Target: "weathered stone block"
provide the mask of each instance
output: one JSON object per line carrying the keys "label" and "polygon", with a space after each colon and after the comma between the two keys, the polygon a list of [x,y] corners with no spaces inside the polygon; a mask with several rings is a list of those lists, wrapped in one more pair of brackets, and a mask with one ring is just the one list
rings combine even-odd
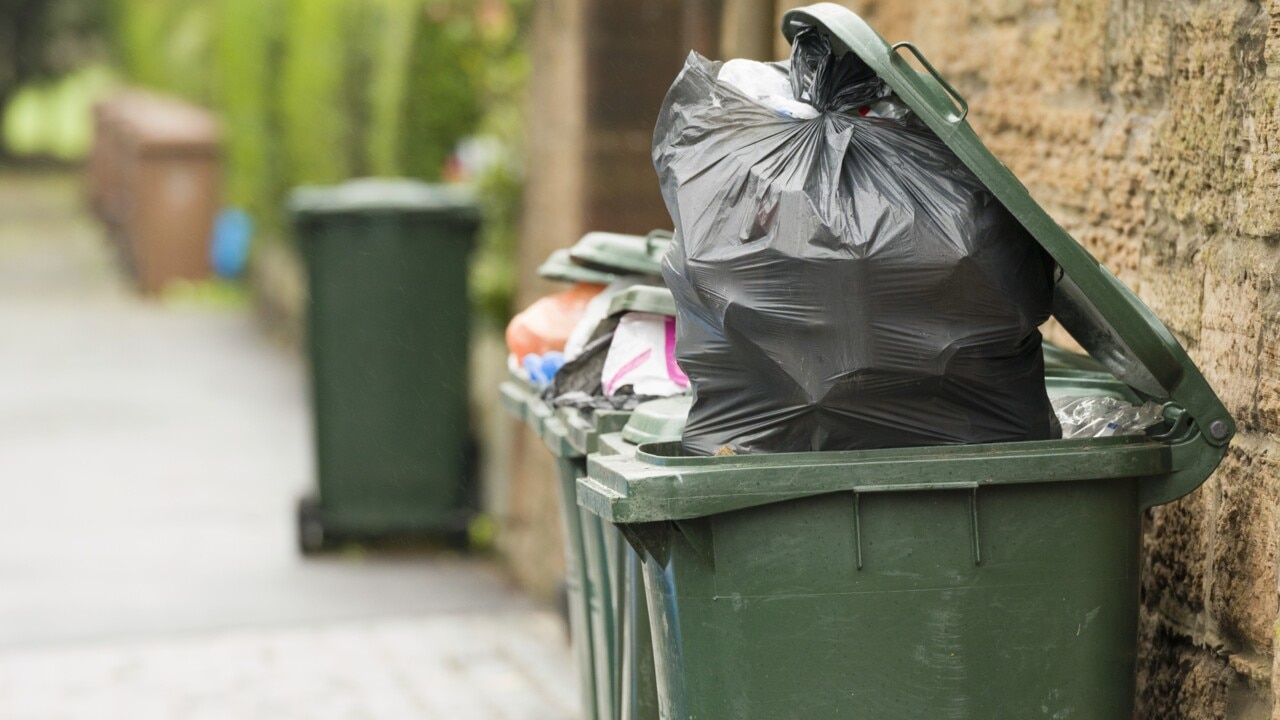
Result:
{"label": "weathered stone block", "polygon": [[1260,429],[1273,435],[1280,435],[1280,312],[1264,314],[1266,319],[1259,361],[1260,376],[1258,386],[1257,401]]}
{"label": "weathered stone block", "polygon": [[1146,525],[1144,536],[1145,563],[1143,568],[1142,591],[1144,605],[1150,608],[1163,608],[1175,614],[1199,613],[1205,607],[1205,581],[1208,570],[1212,498],[1217,491],[1216,483],[1211,481],[1190,495],[1172,503],[1152,509],[1150,521]]}
{"label": "weathered stone block", "polygon": [[1173,33],[1173,58],[1168,101],[1153,144],[1155,196],[1160,208],[1181,221],[1192,221],[1214,229],[1233,214],[1234,196],[1240,186],[1240,133],[1244,117],[1240,36],[1234,29],[1243,14],[1251,11],[1245,2],[1229,6],[1197,6],[1188,11]]}
{"label": "weathered stone block", "polygon": [[1134,717],[1138,720],[1227,720],[1228,692],[1234,677],[1226,662],[1207,649],[1197,647],[1164,627],[1156,616],[1144,612],[1141,630],[1141,644],[1143,651],[1140,656],[1137,676],[1138,694]]}
{"label": "weathered stone block", "polygon": [[1278,605],[1275,561],[1277,549],[1276,505],[1280,498],[1280,480],[1273,454],[1255,447],[1237,447],[1230,448],[1216,476],[1221,486],[1221,500],[1217,516],[1213,547],[1213,575],[1211,583],[1211,612],[1222,629],[1250,651],[1257,653],[1271,653]]}
{"label": "weathered stone block", "polygon": [[[1242,182],[1245,190],[1238,197],[1238,221],[1243,232],[1254,236],[1272,238],[1280,237],[1280,204],[1275,201],[1280,194],[1280,78],[1259,83],[1253,91],[1252,111],[1243,124],[1242,133],[1245,150],[1242,160]],[[1273,32],[1280,34],[1280,14],[1273,17]],[[1280,37],[1268,42],[1268,47],[1275,46],[1280,56]]]}
{"label": "weathered stone block", "polygon": [[1205,276],[1203,308],[1199,346],[1193,353],[1208,380],[1241,427],[1247,429],[1256,427],[1256,412],[1263,319],[1260,310],[1258,276],[1248,268],[1230,267],[1223,264],[1212,264]]}
{"label": "weathered stone block", "polygon": [[1204,270],[1196,240],[1180,233],[1177,227],[1166,225],[1157,225],[1147,231],[1140,264],[1139,273],[1143,280],[1138,294],[1186,347],[1193,347],[1199,343],[1203,310]]}

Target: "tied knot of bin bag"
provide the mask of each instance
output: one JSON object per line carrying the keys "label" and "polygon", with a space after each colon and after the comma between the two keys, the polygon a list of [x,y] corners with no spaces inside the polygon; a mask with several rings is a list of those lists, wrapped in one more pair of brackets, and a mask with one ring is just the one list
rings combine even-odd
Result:
{"label": "tied knot of bin bag", "polygon": [[686,452],[697,454],[836,450],[1047,439],[1056,433],[1046,392],[1039,326],[1050,316],[1053,264],[1038,244],[940,139],[914,116],[896,120],[860,116],[859,109],[892,93],[852,52],[836,57],[826,37],[809,28],[797,35],[789,68],[781,63],[760,66],[767,72],[788,73],[794,95],[819,110],[815,117],[787,117],[718,79],[720,65],[692,53],[664,101],[655,132],[653,156],[677,235],[662,268],[678,307],[677,357],[696,395],[683,439]]}

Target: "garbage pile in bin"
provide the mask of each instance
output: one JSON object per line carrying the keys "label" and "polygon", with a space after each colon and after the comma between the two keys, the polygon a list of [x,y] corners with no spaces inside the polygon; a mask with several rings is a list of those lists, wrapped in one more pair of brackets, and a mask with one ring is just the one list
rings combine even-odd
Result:
{"label": "garbage pile in bin", "polygon": [[[796,33],[790,63],[713,62],[693,53],[675,82],[659,114],[653,153],[665,200],[678,232],[662,268],[679,310],[678,363],[691,377],[696,397],[684,434],[684,450],[700,455],[840,450],[1051,439],[1063,434],[1048,397],[1039,328],[1050,316],[1055,262],[958,156],[854,53],[835,54],[830,37],[811,26]],[[1106,409],[1097,402],[1070,405],[1072,436],[1094,425],[1089,413],[1121,412],[1114,397]],[[1103,423],[1102,431],[1140,430],[1157,422],[1142,425]]]}
{"label": "garbage pile in bin", "polygon": [[654,666],[639,571],[639,558],[618,529],[577,506],[577,482],[585,476],[587,455],[630,446],[638,439],[677,440],[689,407],[685,397],[690,384],[675,360],[675,304],[669,290],[662,286],[660,260],[672,239],[669,232],[655,231],[643,236],[596,232],[583,236],[573,247],[553,253],[539,269],[541,277],[571,284],[569,289],[541,298],[514,318],[507,329],[511,379],[501,388],[505,406],[543,439],[557,461],[557,492],[565,546],[565,608],[579,674],[584,718],[657,718]]}
{"label": "garbage pile in bin", "polygon": [[[555,407],[574,407],[584,410],[631,410],[643,401],[687,392],[690,383],[675,359],[676,326],[673,306],[662,284],[658,262],[671,242],[671,233],[656,230],[643,237],[601,232],[589,233],[567,252],[553,255],[539,270],[544,277],[572,282],[572,288],[539,299],[511,320],[506,332],[512,370],[542,388],[543,398]],[[657,305],[630,307],[624,301],[628,298],[649,298]]]}

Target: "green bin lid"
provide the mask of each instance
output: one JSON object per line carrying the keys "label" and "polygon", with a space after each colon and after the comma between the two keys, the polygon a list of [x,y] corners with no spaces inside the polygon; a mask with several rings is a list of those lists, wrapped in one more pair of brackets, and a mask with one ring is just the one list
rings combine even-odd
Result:
{"label": "green bin lid", "polygon": [[608,310],[608,316],[629,312],[639,312],[670,316],[674,317],[676,313],[676,307],[672,293],[668,288],[662,287],[637,285],[629,288],[615,296],[611,301]]}
{"label": "green bin lid", "polygon": [[1107,372],[1106,367],[1088,355],[1080,354],[1063,348],[1045,339],[1042,344],[1043,354],[1046,372],[1065,371],[1073,371],[1103,373]]}
{"label": "green bin lid", "polygon": [[[790,42],[802,27],[815,26],[828,35],[837,54],[851,51],[869,65],[1014,215],[1056,261],[1064,274],[1055,291],[1052,314],[1090,355],[1142,396],[1183,407],[1210,446],[1222,447],[1236,431],[1234,421],[1192,360],[1164,324],[1128,289],[1050,217],[1009,170],[991,154],[966,121],[968,104],[913,45],[906,42],[890,45],[858,15],[839,5],[826,2],[791,10],[783,16],[782,31]],[[927,71],[914,71],[900,51],[911,53]]]}
{"label": "green bin lid", "polygon": [[637,445],[645,443],[657,442],[680,441],[692,403],[692,395],[681,395],[646,402],[638,405],[627,423],[622,430],[622,439]]}
{"label": "green bin lid", "polygon": [[363,213],[400,212],[445,213],[473,221],[479,221],[479,212],[473,192],[463,186],[434,184],[408,179],[380,178],[362,178],[331,186],[303,186],[292,191],[288,203],[289,211],[299,216]]}
{"label": "green bin lid", "polygon": [[539,276],[546,279],[574,283],[591,283],[603,285],[607,285],[617,278],[615,274],[592,269],[575,264],[571,261],[568,249],[560,249],[553,252],[543,264],[536,270]]}
{"label": "green bin lid", "polygon": [[671,242],[672,235],[670,231],[655,230],[644,236],[602,232],[592,232],[585,235],[570,249],[570,257],[574,263],[591,269],[621,274],[659,275],[661,271],[661,260]]}

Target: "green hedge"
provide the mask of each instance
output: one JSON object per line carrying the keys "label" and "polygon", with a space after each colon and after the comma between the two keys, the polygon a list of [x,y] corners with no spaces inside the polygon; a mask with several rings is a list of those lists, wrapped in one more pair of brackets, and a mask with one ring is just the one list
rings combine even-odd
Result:
{"label": "green hedge", "polygon": [[[225,130],[225,192],[228,203],[247,209],[269,237],[285,237],[281,208],[288,189],[299,184],[336,182],[361,175],[409,176],[438,181],[448,157],[460,139],[480,132],[498,138],[513,159],[519,155],[521,96],[528,65],[521,41],[528,0],[112,0],[112,38],[118,61],[128,81],[197,101],[221,113]],[[520,187],[519,163],[511,160],[492,169],[478,182],[487,219],[476,267],[477,301],[496,320],[509,312],[512,258]]]}
{"label": "green hedge", "polygon": [[224,192],[228,203],[243,208],[261,220],[273,214],[285,183],[276,154],[277,143],[271,142],[275,126],[273,112],[278,83],[273,73],[268,72],[277,51],[282,0],[217,0],[216,26],[221,30],[213,38],[214,95],[212,103],[221,110],[226,137],[225,160],[227,169]]}

